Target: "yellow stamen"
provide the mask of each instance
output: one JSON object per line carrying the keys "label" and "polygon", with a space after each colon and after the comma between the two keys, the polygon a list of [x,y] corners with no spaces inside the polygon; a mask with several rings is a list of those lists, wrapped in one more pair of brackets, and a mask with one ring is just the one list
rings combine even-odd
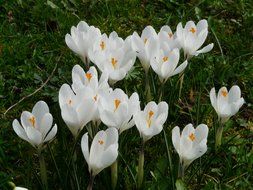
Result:
{"label": "yellow stamen", "polygon": [[148,39],[146,37],[144,40],[144,44],[146,44]]}
{"label": "yellow stamen", "polygon": [[168,61],[168,57],[166,56],[163,57],[163,62],[164,62]]}
{"label": "yellow stamen", "polygon": [[34,116],[31,116],[29,119],[29,121],[34,128],[35,126],[35,124],[36,120]]}
{"label": "yellow stamen", "polygon": [[97,95],[96,95],[93,97],[96,102],[97,100]]}
{"label": "yellow stamen", "polygon": [[193,141],[196,139],[194,134],[192,132],[189,136],[190,140]]}
{"label": "yellow stamen", "polygon": [[105,144],[104,143],[104,141],[102,140],[98,140],[98,143],[101,145]]}
{"label": "yellow stamen", "polygon": [[103,40],[100,44],[101,49],[104,50],[105,48],[105,44]]}
{"label": "yellow stamen", "polygon": [[191,26],[190,32],[192,32],[194,34],[196,31],[196,29],[192,27]]}
{"label": "yellow stamen", "polygon": [[172,33],[168,33],[170,39],[171,37],[172,39],[173,34]]}
{"label": "yellow stamen", "polygon": [[111,58],[111,63],[114,69],[115,69],[116,65],[118,61],[114,58]]}
{"label": "yellow stamen", "polygon": [[87,73],[85,74],[87,79],[89,80],[87,81],[90,81],[92,77],[92,74],[91,73]]}
{"label": "yellow stamen", "polygon": [[227,97],[228,93],[226,90],[222,90],[221,93],[223,97]]}
{"label": "yellow stamen", "polygon": [[148,126],[148,128],[150,128],[152,120],[152,118],[154,114],[154,112],[153,111],[149,111],[148,116],[147,122]]}
{"label": "yellow stamen", "polygon": [[115,108],[114,110],[115,112],[118,108],[121,102],[120,100],[116,99],[114,101]]}
{"label": "yellow stamen", "polygon": [[68,104],[71,105],[72,104],[72,100],[70,99],[69,98]]}

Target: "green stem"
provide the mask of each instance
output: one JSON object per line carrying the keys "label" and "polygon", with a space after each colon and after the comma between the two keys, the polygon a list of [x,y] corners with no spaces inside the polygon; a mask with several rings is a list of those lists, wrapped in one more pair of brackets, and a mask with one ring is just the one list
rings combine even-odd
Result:
{"label": "green stem", "polygon": [[112,188],[113,190],[116,189],[118,177],[118,160],[116,160],[111,166],[111,182]]}
{"label": "green stem", "polygon": [[138,176],[137,183],[137,189],[141,189],[143,181],[144,171],[144,142],[142,142],[141,148],[139,154],[138,169],[138,174],[137,178]]}
{"label": "green stem", "polygon": [[183,85],[184,77],[184,72],[180,77],[180,81],[179,94],[179,100],[181,96],[181,93]]}
{"label": "green stem", "polygon": [[43,186],[44,189],[46,190],[48,189],[47,176],[46,164],[45,163],[44,156],[43,156],[41,148],[40,149],[39,147],[38,152],[40,167],[40,173],[41,179]]}
{"label": "green stem", "polygon": [[172,189],[174,189],[175,182],[173,174],[173,170],[172,159],[171,152],[169,148],[167,137],[165,130],[163,128],[163,133],[166,147],[168,160],[169,160],[169,168],[171,177],[172,185],[173,183]]}
{"label": "green stem", "polygon": [[94,177],[91,173],[90,177],[89,182],[87,189],[88,190],[92,190],[93,186],[93,184],[95,176]]}
{"label": "green stem", "polygon": [[184,173],[185,169],[182,162],[181,163],[181,159],[179,162],[178,171],[178,179],[180,179],[184,180]]}
{"label": "green stem", "polygon": [[163,101],[162,100],[163,95],[164,91],[164,86],[165,82],[162,82],[161,85],[160,89],[159,102]]}
{"label": "green stem", "polygon": [[146,71],[145,72],[145,88],[146,100],[148,103],[151,99],[151,93],[149,81],[149,74],[148,76],[149,70],[148,70]]}
{"label": "green stem", "polygon": [[223,128],[223,124],[222,126],[221,122],[219,122],[219,125],[217,130],[216,133],[215,148],[216,153],[217,152],[222,142],[222,138]]}

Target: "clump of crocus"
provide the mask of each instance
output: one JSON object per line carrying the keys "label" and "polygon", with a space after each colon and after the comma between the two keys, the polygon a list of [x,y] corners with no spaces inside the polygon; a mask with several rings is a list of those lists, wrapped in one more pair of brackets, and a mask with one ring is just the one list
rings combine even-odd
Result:
{"label": "clump of crocus", "polygon": [[173,145],[177,152],[179,156],[180,160],[179,173],[179,177],[183,178],[184,174],[184,172],[191,163],[196,159],[202,156],[207,150],[207,144],[208,130],[209,132],[207,125],[203,124],[198,125],[195,130],[192,124],[187,124],[180,135],[180,128],[177,126],[173,128],[172,133],[172,141]]}
{"label": "clump of crocus", "polygon": [[244,103],[244,99],[241,96],[241,91],[239,87],[240,86],[235,85],[230,88],[229,93],[226,87],[221,87],[218,93],[216,97],[216,95],[215,88],[212,88],[210,92],[210,97],[211,103],[216,112],[218,116],[220,125],[217,130],[216,133],[216,150],[221,144],[222,135],[223,129],[223,124],[232,116],[236,114]]}

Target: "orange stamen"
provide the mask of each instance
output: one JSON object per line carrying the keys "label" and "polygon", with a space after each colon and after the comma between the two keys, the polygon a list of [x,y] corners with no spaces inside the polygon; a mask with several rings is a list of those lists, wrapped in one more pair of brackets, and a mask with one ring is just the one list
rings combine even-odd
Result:
{"label": "orange stamen", "polygon": [[104,143],[104,141],[102,140],[98,140],[98,143],[101,145],[105,144]]}
{"label": "orange stamen", "polygon": [[87,81],[90,81],[92,77],[92,74],[91,73],[87,73],[85,74],[87,79],[89,80]]}
{"label": "orange stamen", "polygon": [[114,110],[115,112],[118,108],[121,102],[120,100],[116,99],[114,101],[115,108]]}
{"label": "orange stamen", "polygon": [[193,141],[196,139],[194,134],[192,132],[189,136],[190,140]]}
{"label": "orange stamen", "polygon": [[35,127],[35,124],[36,120],[34,116],[32,116],[29,118],[29,122],[33,125],[31,126]]}
{"label": "orange stamen", "polygon": [[101,49],[104,50],[105,48],[105,44],[103,40],[100,44]]}
{"label": "orange stamen", "polygon": [[190,32],[192,32],[194,34],[196,31],[196,29],[192,27],[191,26]]}
{"label": "orange stamen", "polygon": [[228,93],[226,90],[222,90],[221,93],[223,97],[227,97]]}
{"label": "orange stamen", "polygon": [[164,62],[168,61],[168,57],[166,56],[163,57],[163,62]]}
{"label": "orange stamen", "polygon": [[114,69],[115,69],[116,65],[118,61],[114,58],[111,58],[111,63]]}

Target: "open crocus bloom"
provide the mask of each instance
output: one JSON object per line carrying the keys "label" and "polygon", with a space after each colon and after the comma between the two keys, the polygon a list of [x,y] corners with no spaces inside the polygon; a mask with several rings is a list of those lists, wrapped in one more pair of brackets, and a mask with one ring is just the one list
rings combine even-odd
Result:
{"label": "open crocus bloom", "polygon": [[163,127],[163,125],[165,122],[167,118],[168,114],[168,104],[165,102],[161,102],[157,105],[156,103],[152,101],[147,104],[143,111],[139,111],[134,117],[134,119],[136,126],[139,131],[140,135],[143,139],[144,143],[145,142],[154,136],[158,134],[162,131]]}
{"label": "open crocus bloom", "polygon": [[73,26],[72,26],[71,30],[71,34],[66,34],[65,39],[65,41],[68,47],[74,52],[79,55],[84,63],[88,63],[89,61],[88,52],[89,48],[93,46],[94,43],[99,36],[101,36],[101,33],[99,29],[93,26],[89,26],[86,22],[82,21],[78,23],[77,27]]}
{"label": "open crocus bloom", "polygon": [[242,105],[244,104],[244,100],[241,96],[241,92],[240,88],[237,85],[233,86],[232,86],[228,93],[226,86],[221,88],[220,89],[217,96],[216,95],[215,88],[212,88],[210,92],[210,97],[211,103],[218,115],[222,122],[226,122],[229,118],[237,113]]}
{"label": "open crocus bloom", "polygon": [[174,35],[171,29],[168,25],[166,25],[161,28],[159,34],[158,32],[158,36],[160,43],[161,44],[166,43],[171,48],[169,49],[180,48],[180,44],[179,46],[178,41],[175,34]]}
{"label": "open crocus bloom", "polygon": [[96,64],[101,71],[108,74],[109,81],[112,85],[113,84],[118,81],[123,79],[134,64],[136,58],[136,54],[132,49],[128,48],[124,45],[122,48],[116,49],[109,51],[103,56],[98,55],[97,58]]}
{"label": "open crocus bloom", "polygon": [[118,131],[114,128],[108,128],[107,130],[103,131],[103,130],[98,132],[95,136],[92,142],[91,147],[89,152],[88,133],[84,134],[81,141],[81,146],[84,157],[89,167],[89,171],[92,176],[95,176],[105,168],[113,164],[117,158],[118,154]]}
{"label": "open crocus bloom", "polygon": [[172,131],[172,139],[173,145],[179,155],[180,159],[180,162],[184,168],[188,167],[194,160],[202,156],[207,150],[207,143],[208,129],[207,125],[203,124],[198,125],[195,130],[192,124],[189,124],[185,126],[180,136],[180,130],[178,126],[174,127]]}
{"label": "open crocus bloom", "polygon": [[84,98],[80,95],[79,94],[79,90],[76,95],[72,90],[69,85],[65,84],[63,84],[60,89],[59,94],[59,102],[61,110],[61,114],[63,119],[71,132],[76,137],[86,124],[91,121],[94,116],[95,110],[94,105],[96,100],[93,98]]}
{"label": "open crocus bloom", "polygon": [[113,127],[118,129],[120,133],[134,126],[134,122],[132,118],[137,112],[140,108],[139,97],[137,93],[133,93],[130,98],[120,89],[115,89],[114,91],[107,93],[105,93],[101,96],[100,101],[100,105],[99,109],[100,117],[102,122],[109,127]]}
{"label": "open crocus bloom", "polygon": [[155,73],[156,72],[157,73],[161,82],[164,82],[170,77],[180,73],[185,69],[188,63],[187,64],[187,60],[184,62],[179,66],[178,65],[179,59],[180,57],[179,50],[176,48],[172,50],[171,51],[168,45],[164,43],[160,49],[154,56],[151,60],[151,66]]}
{"label": "open crocus bloom", "polygon": [[148,72],[150,65],[150,60],[155,52],[158,51],[159,43],[158,36],[156,32],[152,26],[147,26],[142,32],[141,37],[139,36],[137,32],[134,32],[131,37],[132,48],[137,52],[137,56],[139,59],[141,63],[143,68],[144,68],[145,72]]}
{"label": "open crocus bloom", "polygon": [[17,119],[14,120],[12,124],[15,132],[21,139],[25,140],[35,147],[40,148],[43,144],[44,143],[53,139],[57,132],[57,127],[56,123],[52,128],[53,120],[53,118],[49,111],[48,105],[43,101],[40,101],[36,103],[31,112],[26,111],[22,112],[21,117],[21,126]]}
{"label": "open crocus bloom", "polygon": [[207,21],[205,19],[198,21],[197,25],[192,21],[188,21],[183,29],[182,23],[178,23],[176,33],[177,39],[181,47],[183,48],[185,56],[187,59],[193,56],[196,56],[201,53],[205,53],[211,51],[213,47],[213,43],[210,44],[206,46],[199,50],[199,49],[204,43],[207,37],[208,33],[208,25]]}
{"label": "open crocus bloom", "polygon": [[88,53],[91,60],[93,62],[96,64],[98,58],[97,57],[99,54],[99,57],[104,56],[109,52],[120,48],[124,46],[124,40],[118,36],[118,34],[114,31],[111,33],[110,34],[108,38],[107,34],[103,34],[99,37],[96,40],[91,48],[90,48]]}

